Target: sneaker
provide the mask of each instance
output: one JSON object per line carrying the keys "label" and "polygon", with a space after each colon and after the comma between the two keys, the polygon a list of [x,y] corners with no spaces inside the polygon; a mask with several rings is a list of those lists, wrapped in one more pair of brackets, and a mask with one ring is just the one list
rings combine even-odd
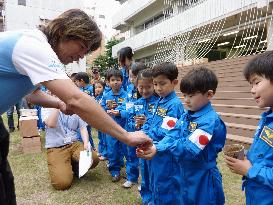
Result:
{"label": "sneaker", "polygon": [[15,128],[9,128],[9,133],[15,132]]}
{"label": "sneaker", "polygon": [[120,179],[120,175],[116,175],[112,176],[112,182],[118,182]]}
{"label": "sneaker", "polygon": [[122,186],[125,188],[131,188],[135,183],[127,180]]}

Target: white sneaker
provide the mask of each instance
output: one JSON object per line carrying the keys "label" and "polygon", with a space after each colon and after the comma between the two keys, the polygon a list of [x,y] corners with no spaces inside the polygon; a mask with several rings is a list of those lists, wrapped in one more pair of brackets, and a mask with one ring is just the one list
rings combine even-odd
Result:
{"label": "white sneaker", "polygon": [[131,188],[135,183],[127,180],[122,186],[125,188]]}

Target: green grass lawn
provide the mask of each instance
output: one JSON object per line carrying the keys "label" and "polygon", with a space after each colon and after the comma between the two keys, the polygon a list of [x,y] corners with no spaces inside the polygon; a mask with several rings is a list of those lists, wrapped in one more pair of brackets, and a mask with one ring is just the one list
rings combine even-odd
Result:
{"label": "green grass lawn", "polygon": [[[140,204],[141,200],[136,186],[128,190],[121,187],[121,186],[125,179],[123,179],[117,183],[112,183],[105,162],[101,162],[97,168],[88,172],[82,179],[75,179],[70,189],[66,191],[57,191],[52,188],[49,179],[45,149],[39,154],[22,154],[21,141],[18,131],[17,132],[12,133],[10,138],[11,140],[9,159],[15,179],[16,187],[17,201],[19,205],[69,205],[103,205],[107,204],[116,205],[129,205]],[[241,177],[230,172],[225,164],[221,153],[219,160],[219,166],[223,177],[223,181],[226,199],[226,204],[231,205],[239,205],[244,204],[244,194],[241,190]],[[5,123],[7,122],[5,114],[3,116]],[[94,139],[97,144],[98,141],[97,136]],[[44,143],[44,136],[41,137]]]}

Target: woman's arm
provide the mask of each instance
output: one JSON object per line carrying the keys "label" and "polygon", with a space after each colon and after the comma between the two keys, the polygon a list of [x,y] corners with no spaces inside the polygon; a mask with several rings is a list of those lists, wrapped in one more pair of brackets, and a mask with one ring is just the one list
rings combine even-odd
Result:
{"label": "woman's arm", "polygon": [[147,136],[140,132],[136,133],[129,133],[120,126],[109,116],[107,114],[96,101],[86,94],[82,92],[73,84],[71,80],[52,80],[47,82],[41,83],[44,85],[55,95],[61,99],[66,105],[66,110],[70,110],[80,116],[83,120],[97,129],[112,136],[125,143],[132,146],[136,146],[147,142],[151,143],[151,140]]}

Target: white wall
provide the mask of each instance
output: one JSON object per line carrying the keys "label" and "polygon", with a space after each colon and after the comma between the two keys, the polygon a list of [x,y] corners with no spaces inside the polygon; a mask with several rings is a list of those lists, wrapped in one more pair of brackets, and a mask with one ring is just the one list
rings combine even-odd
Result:
{"label": "white wall", "polygon": [[5,5],[6,15],[6,30],[14,30],[19,29],[34,28],[40,24],[40,17],[42,17],[50,20],[54,18],[60,14],[64,11],[73,8],[82,8],[83,6],[80,0],[57,0],[59,1],[53,0],[26,0],[26,6],[18,5],[18,0],[8,0]]}
{"label": "white wall", "polygon": [[[6,18],[5,25],[6,30],[30,29],[37,28],[41,23],[41,18],[51,20],[53,19],[63,12],[69,9],[76,8],[83,9],[83,4],[81,0],[26,0],[26,6],[18,5],[18,0],[7,0],[5,6],[5,12]],[[81,59],[79,64],[75,63],[66,66],[70,69],[73,68],[73,72],[82,71],[86,70],[86,58]]]}

